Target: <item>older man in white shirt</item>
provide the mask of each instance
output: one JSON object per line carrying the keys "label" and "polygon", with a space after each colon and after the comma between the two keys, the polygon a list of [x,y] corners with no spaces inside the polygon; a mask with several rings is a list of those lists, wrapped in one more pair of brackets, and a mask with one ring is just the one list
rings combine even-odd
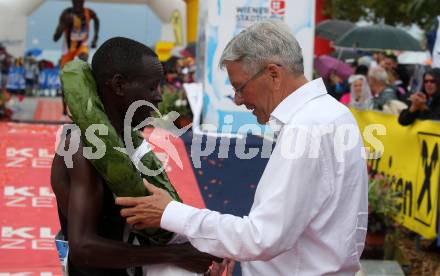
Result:
{"label": "older man in white shirt", "polygon": [[117,198],[116,203],[126,207],[120,213],[136,228],[159,227],[187,236],[192,245],[201,251],[220,257],[241,261],[243,275],[353,275],[360,269],[359,261],[364,245],[367,223],[368,200],[366,163],[363,157],[362,141],[356,122],[348,109],[328,95],[322,80],[307,81],[304,76],[301,48],[284,24],[271,21],[265,21],[253,25],[233,38],[226,47],[220,61],[220,66],[225,67],[235,92],[235,102],[239,105],[244,104],[257,117],[258,123],[269,123],[278,134],[277,143],[257,188],[252,208],[248,216],[238,217],[204,209],[199,209],[174,201],[163,191],[147,183],[147,187],[154,195],[141,198]]}

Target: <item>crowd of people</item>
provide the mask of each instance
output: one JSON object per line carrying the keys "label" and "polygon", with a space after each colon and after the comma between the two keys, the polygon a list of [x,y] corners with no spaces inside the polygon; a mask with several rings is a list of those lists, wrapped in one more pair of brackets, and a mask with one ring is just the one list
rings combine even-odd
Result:
{"label": "crowd of people", "polygon": [[[38,91],[48,86],[46,78],[47,70],[52,69],[59,70],[57,66],[56,66],[50,61],[42,59],[38,59],[32,51],[27,52],[24,57],[14,57],[8,53],[4,46],[0,45],[1,82],[1,89],[13,93],[21,95],[27,95],[31,96],[39,94]],[[59,87],[59,81],[55,80],[56,83]]]}
{"label": "crowd of people", "polygon": [[[357,59],[354,65],[354,74],[345,79],[338,74],[336,69],[324,78],[324,82],[330,94],[344,104],[360,110],[375,110],[390,114],[398,115],[398,122],[404,126],[410,125],[417,119],[440,120],[440,68],[432,68],[428,65],[404,65],[398,64],[397,56],[391,53],[377,52],[371,56],[364,56]],[[182,115],[187,115],[190,111],[183,88],[183,83],[194,82],[195,66],[193,56],[173,57],[163,63],[165,77],[162,83],[162,90],[164,101],[161,107],[161,113],[168,113],[170,109],[178,111]]]}
{"label": "crowd of people", "polygon": [[331,95],[343,103],[349,106],[357,109],[381,111],[385,113],[399,115],[398,120],[400,124],[404,126],[412,124],[417,119],[440,120],[440,68],[431,68],[427,65],[417,65],[407,66],[398,64],[396,55],[391,53],[387,54],[380,52],[370,56],[366,56],[358,58],[355,65],[355,73],[345,79],[339,75],[336,68],[327,76],[323,76],[328,90]]}
{"label": "crowd of people", "polygon": [[25,96],[57,96],[60,92],[59,67],[55,66],[51,61],[36,58],[30,51],[23,57],[14,57],[8,53],[4,46],[0,44],[0,66],[1,70],[0,85],[0,119],[8,119],[11,117],[13,108],[15,101],[21,102]]}
{"label": "crowd of people", "polygon": [[[0,119],[7,119],[11,117],[12,113],[12,107],[15,103],[23,100],[25,96],[60,96],[60,81],[59,79],[60,67],[47,60],[39,60],[31,54],[21,57],[15,58],[6,52],[6,48],[0,45],[1,88],[0,97]],[[163,101],[159,108],[162,114],[166,114],[173,110],[178,112],[182,115],[188,117],[192,116],[191,110],[185,95],[183,87],[183,83],[189,83],[194,81],[195,67],[195,63],[193,55],[187,51],[182,51],[176,55],[172,56],[168,61],[162,63],[165,76],[161,84],[161,89],[163,97]]]}
{"label": "crowd of people", "polygon": [[[356,109],[375,110],[391,114],[399,115],[398,121],[402,126],[410,125],[417,119],[440,120],[440,69],[427,66],[415,65],[411,67],[399,65],[394,54],[375,53],[372,57],[365,56],[358,59],[355,65],[355,73],[346,79],[338,75],[337,68],[327,76],[323,76],[325,83],[330,94],[343,103]],[[4,46],[0,45],[1,90],[0,97],[0,118],[10,117],[11,113],[8,102],[12,99],[11,95],[17,95],[20,102],[25,95],[30,96],[39,96],[44,95],[55,96],[59,95],[60,85],[58,76],[60,68],[48,60],[38,60],[29,53],[24,57],[13,58],[6,50]],[[163,115],[174,109],[183,116],[192,116],[183,88],[183,83],[189,83],[194,81],[195,63],[193,56],[184,50],[179,56],[173,56],[167,61],[163,63],[165,77],[161,84],[163,99],[159,109]]]}
{"label": "crowd of people", "polygon": [[192,114],[183,86],[184,83],[190,83],[195,81],[195,61],[193,55],[183,50],[182,53],[177,56],[173,56],[165,62],[162,63],[164,70],[164,74],[165,76],[161,84],[162,97],[162,101],[159,105],[159,112],[164,115],[172,111],[176,111],[182,116],[190,119],[192,118]]}

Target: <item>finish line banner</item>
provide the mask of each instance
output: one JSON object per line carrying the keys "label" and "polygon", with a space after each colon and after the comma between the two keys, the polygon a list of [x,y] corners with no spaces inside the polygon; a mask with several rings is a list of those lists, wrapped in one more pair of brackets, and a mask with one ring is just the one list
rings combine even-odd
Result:
{"label": "finish line banner", "polygon": [[392,179],[391,186],[393,190],[402,193],[402,198],[399,204],[400,212],[396,220],[409,229],[428,239],[434,239],[437,235],[438,204],[440,172],[439,156],[440,136],[440,122],[430,121],[419,121],[410,126],[404,127],[398,123],[397,116],[371,111],[351,110],[356,119],[363,134],[366,147],[374,148],[366,140],[366,126],[373,126],[378,130],[374,135],[383,146],[380,150],[376,147],[373,151],[383,153],[379,159],[370,159],[369,163],[372,167],[373,172],[382,173]]}

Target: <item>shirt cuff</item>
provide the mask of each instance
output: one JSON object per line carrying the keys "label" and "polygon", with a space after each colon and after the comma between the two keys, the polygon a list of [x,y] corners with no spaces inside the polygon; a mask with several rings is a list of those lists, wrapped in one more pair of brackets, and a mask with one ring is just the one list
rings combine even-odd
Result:
{"label": "shirt cuff", "polygon": [[188,218],[192,214],[199,209],[184,204],[176,201],[171,201],[166,207],[162,216],[160,226],[161,228],[169,231],[180,234],[185,234],[185,228]]}

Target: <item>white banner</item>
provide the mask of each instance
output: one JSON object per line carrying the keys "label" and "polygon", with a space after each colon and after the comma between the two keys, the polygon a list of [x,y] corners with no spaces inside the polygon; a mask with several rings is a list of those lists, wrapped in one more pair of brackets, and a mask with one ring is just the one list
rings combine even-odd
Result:
{"label": "white banner", "polygon": [[439,27],[437,29],[436,40],[433,48],[432,57],[432,68],[440,68],[440,16],[438,16],[437,19],[439,23]]}
{"label": "white banner", "polygon": [[304,59],[305,75],[310,79],[312,75],[314,44],[314,30],[315,0],[304,0],[300,1],[284,0],[208,0],[200,1],[199,16],[199,57],[203,58],[199,61],[198,72],[199,80],[204,82],[204,100],[203,123],[215,125],[221,132],[225,117],[229,115],[233,115],[232,132],[247,132],[250,128],[242,126],[249,124],[257,124],[256,119],[246,108],[236,106],[233,101],[233,91],[226,73],[218,68],[219,59],[227,43],[242,30],[256,22],[268,19],[282,20],[289,26],[302,48]]}

